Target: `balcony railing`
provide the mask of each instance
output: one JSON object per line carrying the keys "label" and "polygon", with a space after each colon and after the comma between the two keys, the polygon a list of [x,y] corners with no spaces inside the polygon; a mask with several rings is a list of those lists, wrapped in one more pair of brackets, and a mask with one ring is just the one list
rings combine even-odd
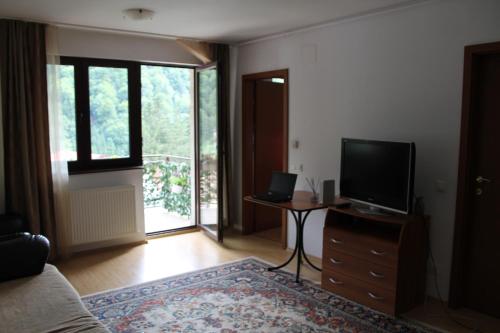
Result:
{"label": "balcony railing", "polygon": [[190,217],[191,213],[191,158],[168,155],[143,155],[144,164],[143,181],[144,200],[146,208],[151,207],[163,207],[171,212],[175,212],[182,216]]}
{"label": "balcony railing", "polygon": [[[190,217],[191,213],[191,158],[169,155],[143,155],[144,164],[143,179],[144,197],[145,207],[163,207],[170,212],[174,212],[186,217]],[[216,182],[217,174],[216,161],[204,155],[203,166],[200,176],[200,199],[202,205],[209,205],[217,200]]]}

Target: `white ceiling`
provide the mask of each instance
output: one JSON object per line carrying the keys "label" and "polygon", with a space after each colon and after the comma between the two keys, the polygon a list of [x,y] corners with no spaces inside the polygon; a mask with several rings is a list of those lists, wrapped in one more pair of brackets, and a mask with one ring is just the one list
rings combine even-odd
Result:
{"label": "white ceiling", "polygon": [[[322,23],[384,10],[417,2],[419,0],[144,0],[140,1],[134,0],[0,0],[0,17],[28,19],[46,22],[139,32],[232,43],[240,42],[310,26]],[[133,21],[123,18],[122,10],[140,7],[156,11],[155,17],[149,21]]]}

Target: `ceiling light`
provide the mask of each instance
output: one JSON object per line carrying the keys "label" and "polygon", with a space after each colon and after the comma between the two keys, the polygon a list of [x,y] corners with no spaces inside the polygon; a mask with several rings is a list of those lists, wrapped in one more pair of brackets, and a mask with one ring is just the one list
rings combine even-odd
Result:
{"label": "ceiling light", "polygon": [[127,18],[138,21],[145,20],[152,20],[153,16],[154,16],[155,12],[151,10],[140,8],[131,8],[123,11],[124,17],[124,19]]}

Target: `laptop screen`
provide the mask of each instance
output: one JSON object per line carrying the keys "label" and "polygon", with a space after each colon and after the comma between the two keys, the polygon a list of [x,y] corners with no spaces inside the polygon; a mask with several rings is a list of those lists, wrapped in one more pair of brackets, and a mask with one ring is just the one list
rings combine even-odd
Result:
{"label": "laptop screen", "polygon": [[272,175],[271,182],[269,189],[269,192],[277,193],[281,193],[289,196],[293,195],[294,190],[296,182],[297,176],[296,174],[285,173],[276,171],[273,171]]}

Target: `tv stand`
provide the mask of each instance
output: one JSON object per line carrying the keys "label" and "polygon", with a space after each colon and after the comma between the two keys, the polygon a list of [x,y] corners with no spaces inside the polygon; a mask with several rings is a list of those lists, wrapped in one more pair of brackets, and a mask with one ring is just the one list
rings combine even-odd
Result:
{"label": "tv stand", "polygon": [[330,207],[326,216],[324,229],[322,267],[322,287],[339,295],[387,314],[394,315],[407,311],[424,300],[426,279],[428,230],[426,225],[429,221],[428,217],[398,214],[384,215],[365,214],[355,207],[343,208]]}

